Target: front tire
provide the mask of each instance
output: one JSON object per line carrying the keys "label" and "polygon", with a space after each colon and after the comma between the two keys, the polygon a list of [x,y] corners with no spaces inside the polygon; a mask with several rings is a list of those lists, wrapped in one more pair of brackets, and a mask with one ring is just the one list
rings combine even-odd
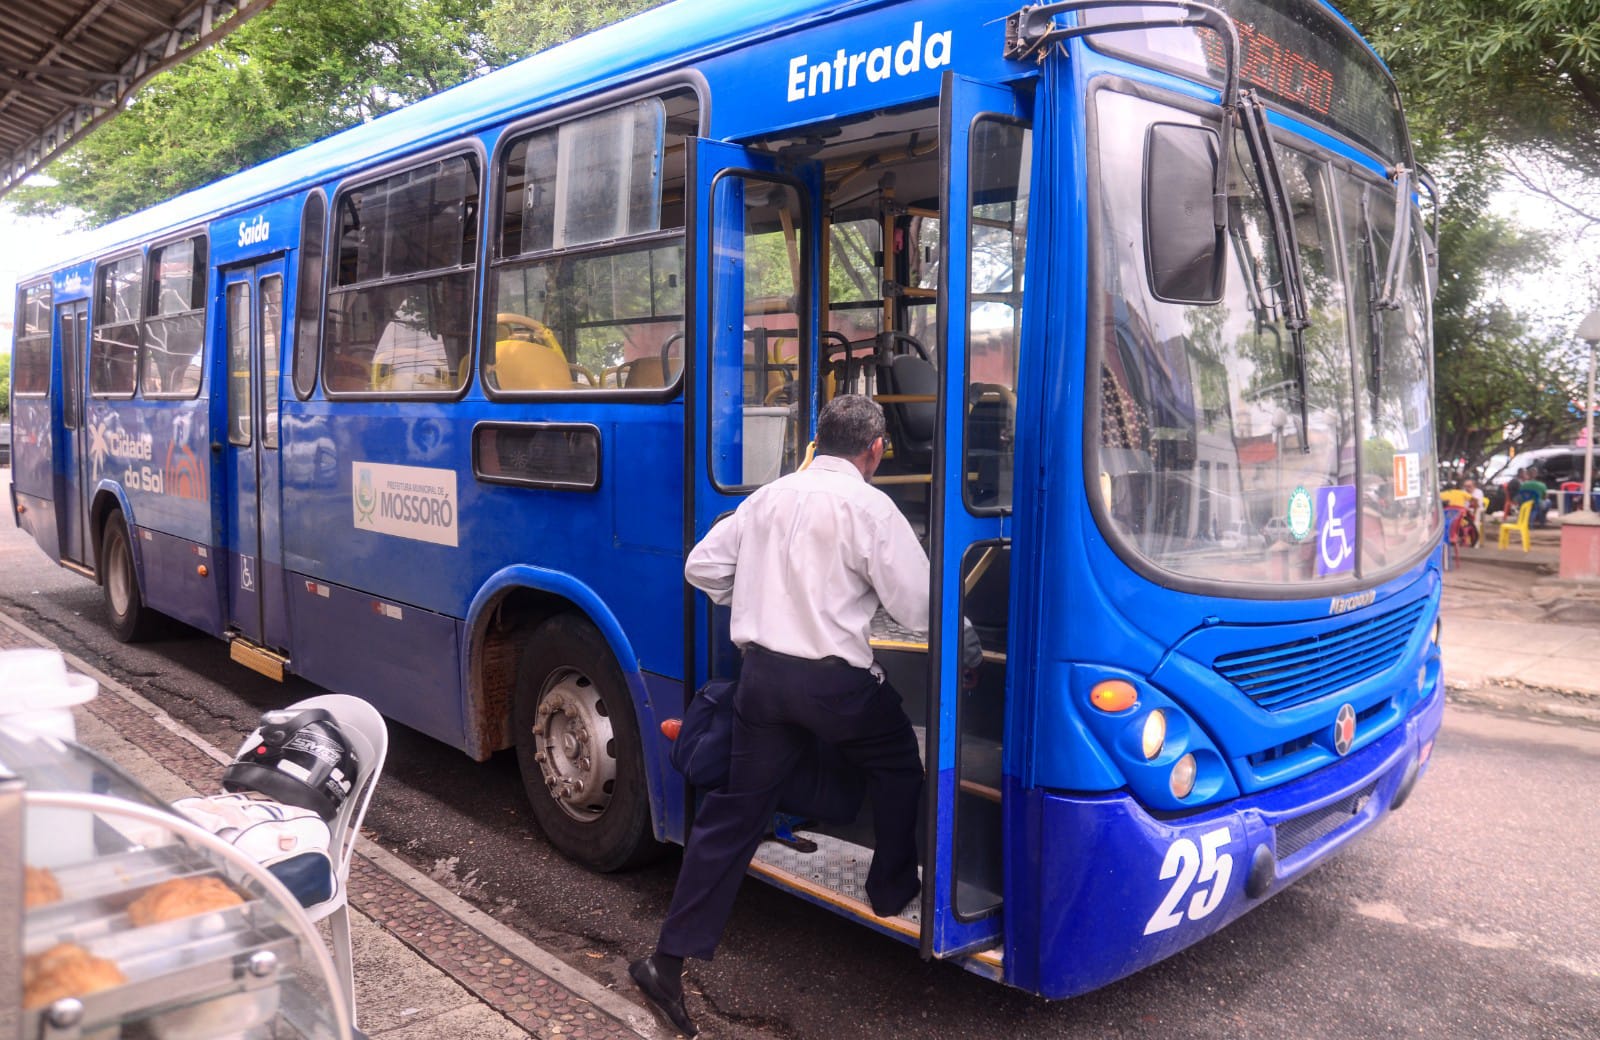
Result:
{"label": "front tire", "polygon": [[127,643],[143,641],[156,634],[160,625],[160,616],[144,604],[132,553],[128,529],[123,515],[119,511],[109,514],[102,534],[100,560],[101,585],[113,632],[118,640]]}
{"label": "front tire", "polygon": [[522,652],[513,717],[517,753],[525,790],[540,826],[561,853],[596,871],[611,872],[639,865],[659,854],[661,847],[652,836],[648,793],[639,732],[627,685],[602,635],[585,618],[563,613],[543,623],[533,632]]}

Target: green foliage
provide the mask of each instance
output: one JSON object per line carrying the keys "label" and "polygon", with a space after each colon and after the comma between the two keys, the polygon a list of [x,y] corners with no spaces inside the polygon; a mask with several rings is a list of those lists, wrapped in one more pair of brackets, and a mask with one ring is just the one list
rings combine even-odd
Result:
{"label": "green foliage", "polygon": [[513,59],[533,54],[660,4],[663,0],[489,0],[485,14],[485,33],[492,47],[499,53]]}
{"label": "green foliage", "polygon": [[55,185],[27,185],[10,196],[20,212],[49,215],[78,208],[89,226],[104,223],[398,108],[484,71],[497,54],[490,49],[483,30],[483,0],[283,0],[212,48],[153,79],[122,112],[46,169]]}
{"label": "green foliage", "polygon": [[1592,175],[1600,174],[1600,0],[1347,0],[1338,6],[1366,33],[1394,71],[1419,134],[1420,151],[1431,156],[1449,148],[1482,143],[1515,149],[1532,148],[1549,158]]}
{"label": "green foliage", "polygon": [[[1578,423],[1570,402],[1581,397],[1579,360],[1568,341],[1538,332],[1531,320],[1500,301],[1499,288],[1513,277],[1547,269],[1560,244],[1516,227],[1487,210],[1510,165],[1524,164],[1565,173],[1577,183],[1600,177],[1600,0],[1343,0],[1338,4],[1390,64],[1404,98],[1418,155],[1439,177],[1446,201],[1441,214],[1439,291],[1435,304],[1436,404],[1440,458],[1464,458],[1470,466],[1507,447],[1526,448],[1571,438]],[[1551,199],[1585,219],[1597,219],[1582,196],[1556,191]]]}
{"label": "green foliage", "polygon": [[0,354],[0,421],[9,421],[10,393],[10,381],[11,357],[9,352]]}

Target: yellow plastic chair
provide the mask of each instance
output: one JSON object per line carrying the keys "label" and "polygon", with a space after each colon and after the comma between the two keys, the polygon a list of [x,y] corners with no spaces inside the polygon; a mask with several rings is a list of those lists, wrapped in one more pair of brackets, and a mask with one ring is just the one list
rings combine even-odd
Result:
{"label": "yellow plastic chair", "polygon": [[1515,523],[1502,522],[1499,531],[1498,548],[1503,549],[1509,547],[1511,534],[1514,530],[1520,534],[1522,546],[1524,553],[1530,551],[1530,522],[1534,504],[1531,500],[1521,504],[1517,511],[1517,519]]}

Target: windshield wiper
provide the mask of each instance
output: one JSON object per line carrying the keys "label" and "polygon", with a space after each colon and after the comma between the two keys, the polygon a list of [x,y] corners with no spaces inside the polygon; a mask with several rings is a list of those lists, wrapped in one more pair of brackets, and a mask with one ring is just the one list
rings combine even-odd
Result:
{"label": "windshield wiper", "polygon": [[1408,208],[1411,194],[1411,171],[1406,166],[1396,166],[1395,171],[1394,216],[1394,234],[1385,275],[1383,292],[1375,305],[1382,310],[1398,310],[1401,305],[1400,296],[1406,288],[1406,259],[1410,251],[1412,222],[1409,218]]}
{"label": "windshield wiper", "polygon": [[1376,237],[1370,213],[1369,191],[1363,188],[1361,196],[1361,213],[1367,281],[1369,353],[1368,388],[1373,415],[1378,414],[1381,395],[1383,354],[1382,327],[1378,312],[1381,308]]}
{"label": "windshield wiper", "polygon": [[1239,116],[1263,192],[1265,207],[1278,255],[1284,305],[1284,323],[1290,332],[1293,346],[1294,378],[1300,422],[1302,452],[1310,453],[1308,422],[1307,379],[1304,333],[1310,324],[1293,217],[1289,207],[1264,109],[1257,101],[1253,91],[1240,91]]}

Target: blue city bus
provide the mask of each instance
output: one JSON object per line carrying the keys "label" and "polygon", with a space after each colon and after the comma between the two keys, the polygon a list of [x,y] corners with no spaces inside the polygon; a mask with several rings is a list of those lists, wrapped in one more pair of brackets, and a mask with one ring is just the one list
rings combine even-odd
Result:
{"label": "blue city bus", "polygon": [[[778,0],[758,5],[679,0],[65,243],[62,261],[19,284],[13,389],[15,519],[54,560],[101,583],[117,636],[141,639],[170,617],[225,639],[241,664],[368,698],[391,718],[480,759],[514,748],[539,826],[562,853],[599,871],[625,868],[684,838],[695,804],[659,732],[705,681],[737,667],[723,615],[682,581],[685,551],[755,488],[803,464],[818,407],[842,391],[874,394],[890,419],[891,456],[876,479],[924,539],[932,562],[930,633],[877,625],[876,650],[916,722],[928,766],[923,896],[898,918],[874,917],[861,890],[872,838],[864,821],[802,829],[814,852],[770,841],[751,869],[769,882],[944,960],[1052,999],[1116,981],[1209,935],[1323,862],[1405,800],[1427,763],[1441,721],[1439,532],[1431,394],[1431,258],[1425,203],[1393,78],[1349,24],[1318,0],[1015,6],[1015,0]],[[984,642],[975,683],[960,674],[961,618]]]}

